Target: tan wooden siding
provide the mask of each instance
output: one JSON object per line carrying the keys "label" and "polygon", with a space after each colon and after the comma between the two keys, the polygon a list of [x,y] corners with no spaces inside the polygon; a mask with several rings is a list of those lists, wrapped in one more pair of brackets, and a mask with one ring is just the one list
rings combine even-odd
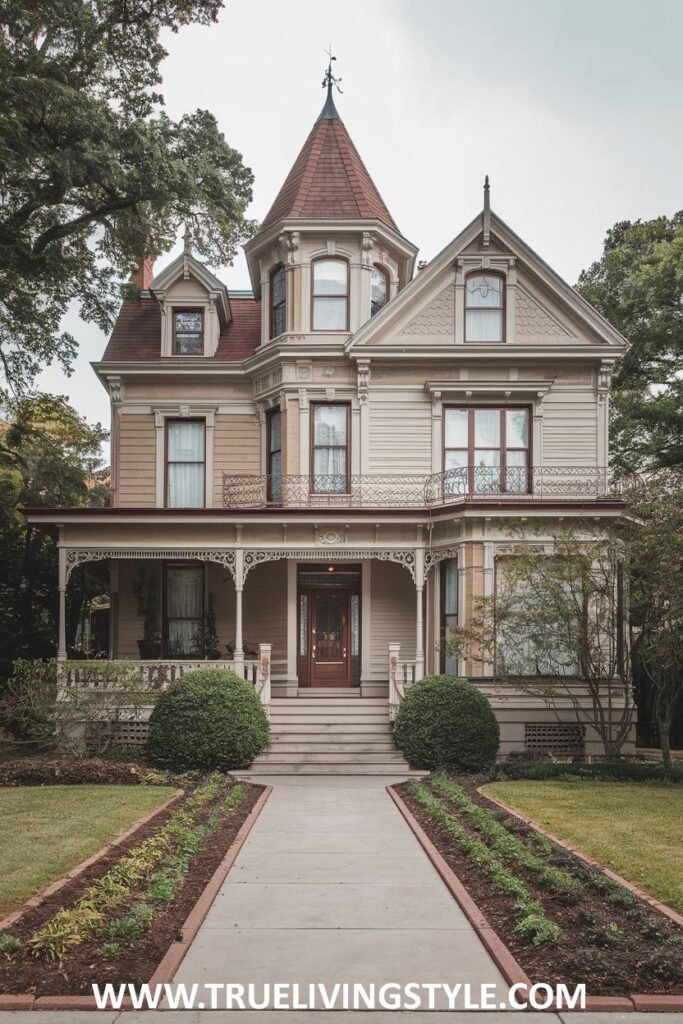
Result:
{"label": "tan wooden siding", "polygon": [[[246,649],[247,644],[257,650],[259,643],[272,643],[271,657],[274,662],[286,660],[287,654],[287,562],[282,560],[258,566],[251,570],[246,581],[243,598],[243,631]],[[274,671],[279,670],[279,666],[275,666]]]}
{"label": "tan wooden siding", "polygon": [[[594,392],[587,390],[566,390],[550,391],[543,403],[543,464],[549,466],[595,466],[597,459],[597,398]],[[538,463],[538,457],[534,461]]]}
{"label": "tan wooden siding", "polygon": [[379,475],[404,474],[429,474],[431,465],[431,405],[422,391],[371,391],[370,409],[369,464],[369,473]]}
{"label": "tan wooden siding", "polygon": [[214,506],[218,507],[222,506],[223,482],[223,474],[257,474],[261,472],[260,459],[261,429],[257,414],[241,414],[217,415],[215,419],[214,436]]}
{"label": "tan wooden siding", "polygon": [[388,680],[388,643],[398,641],[401,645],[400,658],[408,660],[415,658],[416,624],[416,591],[410,574],[400,565],[387,562],[373,561],[371,581],[371,634],[370,667],[371,679]]}
{"label": "tan wooden siding", "polygon": [[117,504],[124,507],[137,506],[155,507],[156,502],[156,445],[154,415],[150,414],[126,414],[120,416],[119,449],[119,478],[117,492]]}

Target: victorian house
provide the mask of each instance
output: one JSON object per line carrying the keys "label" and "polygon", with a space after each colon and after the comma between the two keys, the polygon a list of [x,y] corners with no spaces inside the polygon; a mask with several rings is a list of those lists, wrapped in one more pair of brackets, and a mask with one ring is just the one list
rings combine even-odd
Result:
{"label": "victorian house", "polygon": [[[479,597],[493,594],[499,561],[519,543],[519,529],[537,519],[608,519],[624,512],[608,481],[608,394],[611,367],[625,349],[625,340],[491,210],[487,181],[482,209],[431,262],[415,267],[417,247],[403,236],[354,145],[333,101],[330,81],[326,103],[255,237],[245,246],[253,291],[232,292],[189,251],[159,270],[146,263],[137,274],[141,297],[125,301],[95,374],[111,401],[111,507],[31,511],[29,519],[57,531],[61,614],[58,655],[69,671],[64,609],[70,574],[79,565],[102,561],[109,567],[109,659],[138,659],[147,678],[170,678],[210,655],[251,679],[272,711],[273,745],[259,764],[271,771],[384,771],[400,767],[388,724],[406,687],[426,673],[445,671],[469,677],[489,695],[502,726],[502,750],[597,750],[591,731],[578,727],[571,706],[551,711],[540,698],[495,687],[487,664],[456,662],[440,643],[451,624],[467,622]],[[144,721],[121,725],[126,743],[144,734]]]}

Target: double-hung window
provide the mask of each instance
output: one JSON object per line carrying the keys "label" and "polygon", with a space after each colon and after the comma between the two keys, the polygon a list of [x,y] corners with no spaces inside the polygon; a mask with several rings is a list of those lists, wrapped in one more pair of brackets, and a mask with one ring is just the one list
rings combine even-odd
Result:
{"label": "double-hung window", "polygon": [[349,473],[348,460],[349,406],[345,404],[315,404],[313,408],[312,425],[312,489],[314,493],[348,493]]}
{"label": "double-hung window", "polygon": [[167,488],[166,501],[167,507],[184,508],[204,507],[205,501],[205,420],[167,420]]}
{"label": "double-hung window", "polygon": [[275,504],[280,504],[282,496],[282,453],[281,430],[281,415],[280,408],[269,411],[266,422],[267,432],[267,469],[268,491],[267,496],[269,501]]}
{"label": "double-hung window", "polygon": [[457,675],[457,657],[448,651],[448,642],[452,637],[452,631],[458,624],[458,568],[456,559],[446,559],[441,563],[440,576],[441,630],[442,641],[444,644],[441,661],[441,670],[448,675]]}
{"label": "double-hung window", "polygon": [[191,355],[204,356],[204,312],[200,309],[175,310],[173,316],[174,338],[173,351],[175,355]]}
{"label": "double-hung window", "polygon": [[166,567],[165,583],[165,633],[166,653],[169,658],[202,658],[204,654],[202,640],[202,630],[204,605],[204,571],[202,566],[178,565],[170,565]]}
{"label": "double-hung window", "polygon": [[465,342],[502,342],[504,338],[504,280],[499,274],[475,274],[467,275],[465,293]]}
{"label": "double-hung window", "polygon": [[371,317],[386,305],[389,297],[389,277],[385,268],[377,264],[372,267],[371,280]]}
{"label": "double-hung window", "polygon": [[322,258],[312,262],[313,287],[312,294],[312,330],[341,331],[348,331],[348,283],[349,265],[347,261],[342,259]]}
{"label": "double-hung window", "polygon": [[444,490],[447,495],[497,493],[524,494],[530,490],[529,443],[529,410],[525,408],[498,408],[494,407],[456,408],[448,407],[444,414]]}
{"label": "double-hung window", "polygon": [[286,271],[283,264],[279,264],[272,273],[270,279],[270,294],[271,306],[270,329],[270,337],[274,338],[285,332],[286,328]]}

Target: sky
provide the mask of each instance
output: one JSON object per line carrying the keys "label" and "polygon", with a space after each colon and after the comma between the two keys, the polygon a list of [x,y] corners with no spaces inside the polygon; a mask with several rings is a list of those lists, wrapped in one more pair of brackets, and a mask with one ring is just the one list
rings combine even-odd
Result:
{"label": "sky", "polygon": [[[683,133],[681,129],[683,2],[668,0],[452,0],[227,0],[216,25],[190,26],[163,38],[169,54],[161,68],[167,113],[175,118],[200,107],[213,111],[230,145],[239,150],[255,174],[254,197],[248,216],[263,219],[324,103],[322,80],[331,41],[343,93],[334,95],[339,113],[402,233],[420,248],[418,259],[431,259],[481,210],[483,176],[490,175],[492,208],[570,284],[600,254],[607,229],[617,221],[668,215],[683,207]],[[74,374],[69,378],[53,366],[40,379],[42,389],[66,395],[86,418],[108,424],[108,401],[89,364],[101,357],[107,338],[72,312],[64,322],[81,343]],[[231,268],[214,268],[230,289],[251,287],[242,256]],[[159,269],[180,251],[180,245],[156,264]]]}

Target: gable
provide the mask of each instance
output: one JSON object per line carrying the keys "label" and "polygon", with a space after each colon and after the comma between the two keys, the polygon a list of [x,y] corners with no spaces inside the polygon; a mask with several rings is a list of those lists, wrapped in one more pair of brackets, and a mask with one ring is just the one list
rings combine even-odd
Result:
{"label": "gable", "polygon": [[506,279],[506,345],[541,345],[561,347],[565,344],[615,347],[618,353],[627,346],[626,340],[498,218],[491,214],[490,245],[483,246],[481,217],[477,217],[388,304],[350,339],[346,349],[363,346],[404,345],[450,344],[464,342],[464,282],[467,274],[479,270],[501,273]]}

